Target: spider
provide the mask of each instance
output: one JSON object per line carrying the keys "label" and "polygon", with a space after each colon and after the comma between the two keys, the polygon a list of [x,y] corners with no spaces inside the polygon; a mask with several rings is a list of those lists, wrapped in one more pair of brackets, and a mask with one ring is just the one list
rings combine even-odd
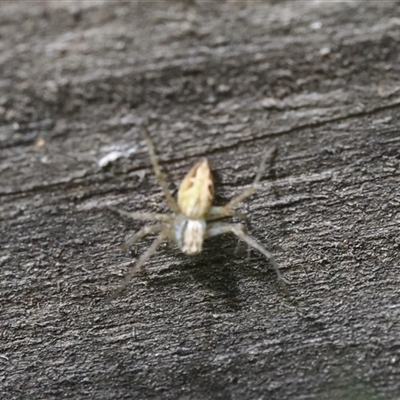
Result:
{"label": "spider", "polygon": [[145,226],[124,242],[121,248],[128,249],[141,238],[149,234],[159,233],[147,250],[143,253],[134,266],[127,274],[123,283],[111,298],[115,298],[124,288],[130,280],[143,266],[148,259],[155,253],[162,242],[167,239],[175,243],[182,252],[188,255],[193,255],[201,253],[204,239],[227,233],[232,233],[265,256],[269,260],[277,275],[279,281],[286,293],[285,280],[281,274],[278,266],[272,253],[267,250],[259,243],[247,234],[244,226],[239,223],[212,222],[227,217],[247,218],[247,217],[233,209],[254,193],[265,169],[266,162],[275,152],[277,148],[272,148],[263,156],[257,173],[252,185],[230,201],[224,206],[213,206],[214,192],[213,178],[208,160],[204,158],[195,164],[185,176],[179,188],[176,201],[172,196],[158,162],[154,145],[147,128],[143,127],[151,162],[156,178],[164,193],[168,206],[172,213],[168,214],[137,212],[129,212],[109,207],[113,211],[125,216],[138,220],[158,221],[157,224]]}

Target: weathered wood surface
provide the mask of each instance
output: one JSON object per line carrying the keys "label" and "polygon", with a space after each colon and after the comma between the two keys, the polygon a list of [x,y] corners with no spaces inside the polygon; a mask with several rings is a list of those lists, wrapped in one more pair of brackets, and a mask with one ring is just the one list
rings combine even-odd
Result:
{"label": "weathered wood surface", "polygon": [[[130,4],[115,2],[2,2],[0,8],[1,281],[0,393],[6,399],[146,399],[400,399],[399,205],[400,7],[396,2],[354,2],[179,3]],[[262,150],[275,144],[279,152],[272,169],[263,178],[260,190],[241,209],[249,213],[249,232],[274,253],[290,285],[291,297],[286,299],[265,259],[253,252],[249,261],[244,248],[235,256],[236,239],[225,236],[210,240],[203,254],[190,260],[166,245],[147,263],[147,272],[133,279],[126,291],[110,305],[105,300],[117,288],[126,270],[149,243],[146,239],[131,254],[118,249],[125,236],[143,224],[118,217],[105,209],[108,204],[130,210],[165,211],[165,202],[152,174],[139,123],[145,117],[153,118],[150,129],[174,190],[187,169],[200,157],[207,155],[217,174],[217,201],[221,204],[251,184]],[[104,169],[98,162],[115,148],[125,155]]]}

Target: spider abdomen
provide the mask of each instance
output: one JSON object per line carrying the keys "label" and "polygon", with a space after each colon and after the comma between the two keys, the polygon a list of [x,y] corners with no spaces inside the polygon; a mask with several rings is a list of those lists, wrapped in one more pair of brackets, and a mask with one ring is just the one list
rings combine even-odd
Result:
{"label": "spider abdomen", "polygon": [[177,217],[175,221],[174,232],[176,242],[178,246],[182,252],[188,255],[193,255],[197,254],[201,252],[204,239],[206,231],[206,222],[202,219],[193,220],[187,218],[182,214]]}

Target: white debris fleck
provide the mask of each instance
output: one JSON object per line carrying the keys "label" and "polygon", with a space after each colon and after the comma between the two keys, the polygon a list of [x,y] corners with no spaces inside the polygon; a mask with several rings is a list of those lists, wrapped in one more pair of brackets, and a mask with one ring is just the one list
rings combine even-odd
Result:
{"label": "white debris fleck", "polygon": [[120,144],[113,144],[107,145],[102,147],[100,151],[108,153],[98,161],[98,167],[103,168],[114,162],[118,159],[123,157],[128,158],[129,156],[137,151],[137,146],[131,146],[128,144],[118,145]]}
{"label": "white debris fleck", "polygon": [[273,108],[277,106],[277,101],[273,98],[269,98],[267,97],[263,99],[262,98],[261,103],[262,107],[267,108],[265,109]]}
{"label": "white debris fleck", "polygon": [[320,54],[320,55],[324,56],[329,54],[331,52],[331,48],[327,46],[326,47],[322,47],[319,52]]}
{"label": "white debris fleck", "polygon": [[123,153],[119,151],[112,151],[100,159],[98,162],[99,167],[102,168],[106,167],[108,165],[123,156]]}
{"label": "white debris fleck", "polygon": [[322,27],[322,23],[319,21],[315,21],[317,22],[314,22],[310,24],[310,28],[314,30],[318,30]]}

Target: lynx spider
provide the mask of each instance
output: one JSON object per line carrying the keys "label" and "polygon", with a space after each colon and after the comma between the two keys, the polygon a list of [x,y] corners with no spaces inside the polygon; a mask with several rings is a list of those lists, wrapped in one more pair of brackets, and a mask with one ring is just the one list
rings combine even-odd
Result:
{"label": "lynx spider", "polygon": [[246,216],[234,210],[234,208],[255,192],[266,166],[266,162],[277,149],[273,148],[264,154],[256,176],[251,186],[235,197],[224,206],[212,206],[214,195],[214,185],[210,167],[206,157],[197,162],[185,176],[178,190],[177,201],[172,197],[158,162],[154,145],[147,128],[144,127],[145,136],[154,173],[163,191],[172,214],[149,213],[143,212],[128,212],[110,207],[110,209],[122,215],[138,220],[158,221],[158,224],[145,226],[124,242],[121,248],[128,249],[141,238],[149,234],[158,233],[158,235],[147,250],[143,253],[132,269],[128,272],[123,283],[111,298],[115,298],[126,286],[129,281],[143,266],[148,259],[156,252],[158,247],[167,238],[178,246],[182,252],[188,255],[194,255],[201,252],[204,239],[227,233],[232,233],[265,256],[269,260],[277,275],[278,280],[287,294],[286,282],[281,273],[273,255],[254,239],[247,234],[244,226],[238,223],[210,222],[227,217],[233,217],[246,218]]}

